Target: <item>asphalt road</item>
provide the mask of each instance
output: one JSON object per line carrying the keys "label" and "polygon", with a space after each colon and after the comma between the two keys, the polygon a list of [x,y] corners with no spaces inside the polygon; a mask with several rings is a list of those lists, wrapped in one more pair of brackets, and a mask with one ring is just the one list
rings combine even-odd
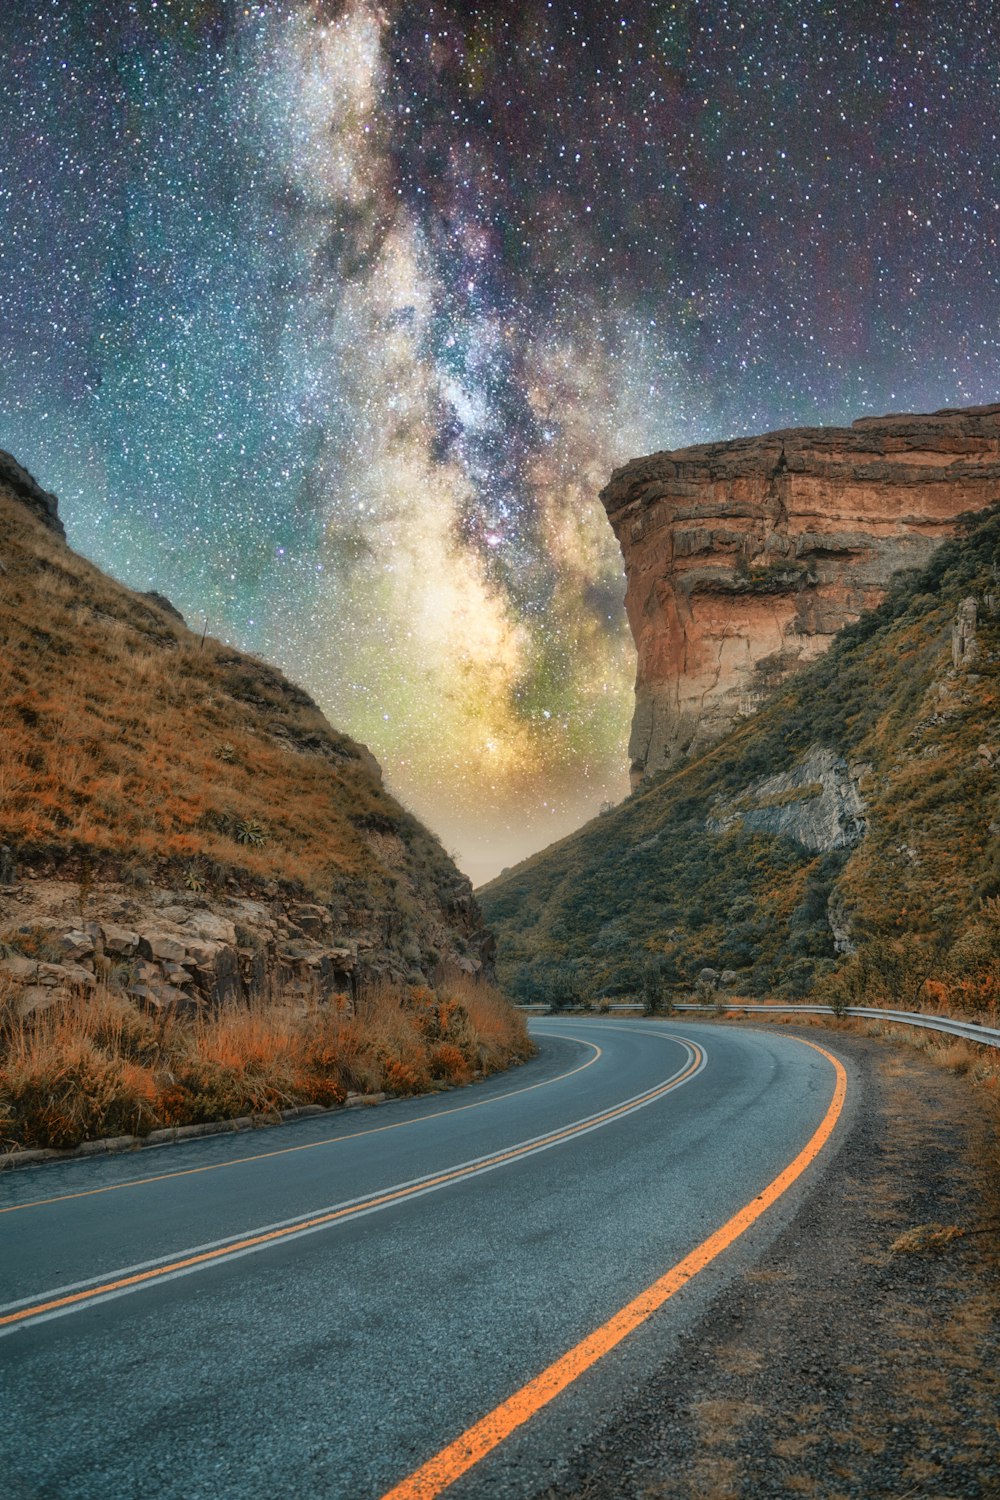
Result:
{"label": "asphalt road", "polygon": [[[376,1500],[608,1319],[748,1204],[795,1158],[823,1120],[834,1090],[834,1068],[821,1053],[787,1036],[678,1023],[573,1018],[535,1021],[540,1056],[525,1067],[467,1090],[295,1122],[272,1130],[202,1139],[122,1157],[80,1159],[0,1177],[0,1484],[13,1500]],[[454,1484],[448,1498],[524,1496],[559,1470],[560,1459],[625,1402],[635,1382],[676,1350],[678,1337],[732,1275],[764,1252],[837,1143],[832,1145],[758,1222],[627,1339]]]}

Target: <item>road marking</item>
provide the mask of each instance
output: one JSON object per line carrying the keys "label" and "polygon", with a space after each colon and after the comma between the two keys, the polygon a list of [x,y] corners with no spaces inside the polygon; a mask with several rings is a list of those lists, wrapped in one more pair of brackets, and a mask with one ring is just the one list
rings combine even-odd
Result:
{"label": "road marking", "polygon": [[669,1037],[684,1048],[687,1058],[681,1069],[665,1081],[614,1106],[547,1133],[439,1173],[412,1180],[376,1194],[338,1204],[314,1214],[268,1226],[242,1238],[195,1247],[164,1262],[148,1262],[113,1273],[112,1279],[95,1278],[0,1306],[0,1337],[21,1327],[76,1311],[160,1280],[173,1279],[224,1259],[233,1259],[291,1239],[314,1233],[345,1220],[365,1216],[407,1199],[423,1196],[462,1179],[482,1175],[600,1128],[654,1103],[701,1072],[708,1057],[702,1047],[677,1037]]}
{"label": "road marking", "polygon": [[577,1041],[583,1046],[591,1048],[594,1055],[585,1062],[555,1077],[471,1103],[422,1115],[415,1119],[353,1132],[295,1146],[289,1146],[226,1161],[172,1171],[12,1205],[0,1209],[1,1215],[174,1179],[229,1168],[330,1145],[335,1145],[367,1136],[408,1127],[456,1113],[476,1109],[560,1082],[594,1065],[604,1053],[595,1043],[575,1037],[566,1037],[563,1033],[545,1032],[544,1035]]}
{"label": "road marking", "polygon": [[829,1139],[843,1110],[847,1083],[845,1070],[837,1058],[815,1043],[795,1038],[823,1055],[835,1068],[836,1082],[833,1097],[820,1126],[800,1153],[759,1195],[649,1287],[588,1336],[384,1495],[381,1500],[434,1500],[639,1327],[739,1237],[785,1193],[815,1159]]}

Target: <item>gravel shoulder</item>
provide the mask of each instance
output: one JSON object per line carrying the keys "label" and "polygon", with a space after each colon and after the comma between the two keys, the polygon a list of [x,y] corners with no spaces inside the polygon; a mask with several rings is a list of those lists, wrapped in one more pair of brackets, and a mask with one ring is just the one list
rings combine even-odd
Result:
{"label": "gravel shoulder", "polygon": [[[1000,1497],[1000,1149],[995,1098],[907,1046],[838,1031],[826,1034],[831,1049],[854,1062],[860,1096],[839,1151],[799,1211],[754,1269],[736,1280],[682,1340],[680,1354],[637,1390],[629,1408],[577,1450],[563,1481],[538,1493],[536,1500],[764,1500],[800,1495],[822,1500],[952,1500]],[[802,1034],[821,1041],[824,1034],[812,1028]]]}

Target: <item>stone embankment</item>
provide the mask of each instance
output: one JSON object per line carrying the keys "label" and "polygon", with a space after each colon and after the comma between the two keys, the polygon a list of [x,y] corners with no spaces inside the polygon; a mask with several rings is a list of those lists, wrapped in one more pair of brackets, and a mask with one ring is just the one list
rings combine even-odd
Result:
{"label": "stone embankment", "polygon": [[0,929],[3,933],[0,978],[6,978],[19,1013],[27,1015],[75,992],[92,990],[101,982],[120,989],[146,1008],[184,1012],[279,993],[285,996],[340,996],[351,1009],[359,974],[373,954],[374,940],[343,939],[334,933],[331,911],[320,904],[241,897],[212,899],[165,890],[146,891],[141,902],[125,887],[106,887],[88,898],[81,911],[80,888],[67,881],[27,881],[0,891]]}
{"label": "stone embankment", "polygon": [[797,429],[652,455],[617,470],[601,497],[622,549],[627,573],[626,606],[638,654],[635,713],[629,750],[633,785],[708,745],[759,704],[766,691],[825,650],[838,630],[881,601],[892,572],[924,565],[937,546],[953,532],[957,517],[1000,500],[1000,405],[965,410],[864,419],[847,428]]}

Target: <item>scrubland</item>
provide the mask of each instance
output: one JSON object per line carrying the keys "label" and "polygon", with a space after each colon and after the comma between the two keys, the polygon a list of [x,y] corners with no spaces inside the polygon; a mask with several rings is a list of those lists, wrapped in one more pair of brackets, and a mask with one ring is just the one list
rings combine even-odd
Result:
{"label": "scrubland", "polygon": [[141,1011],[126,995],[105,986],[22,1018],[11,993],[0,997],[0,1148],[72,1147],[85,1140],[125,1134],[141,1137],[156,1129],[255,1114],[265,1116],[302,1104],[338,1105],[351,1093],[415,1094],[465,1083],[527,1059],[532,1050],[523,1018],[492,985],[461,976],[439,989],[372,984],[360,997],[353,1015],[346,1000],[269,1000],[229,1006],[194,1016]]}

